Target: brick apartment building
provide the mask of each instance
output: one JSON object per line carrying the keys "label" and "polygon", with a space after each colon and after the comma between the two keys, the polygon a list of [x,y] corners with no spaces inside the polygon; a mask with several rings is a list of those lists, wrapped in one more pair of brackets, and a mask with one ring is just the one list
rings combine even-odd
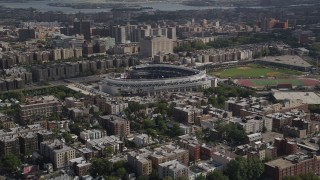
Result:
{"label": "brick apartment building", "polygon": [[56,98],[53,96],[44,96],[40,97],[28,98],[26,99],[26,103],[22,104],[19,105],[19,112],[20,122],[23,124],[28,124],[32,122],[34,118],[43,118],[43,117],[47,118],[54,114],[59,115],[62,111],[62,105],[60,101]]}
{"label": "brick apartment building", "polygon": [[130,122],[120,117],[113,115],[109,115],[105,116],[100,116],[99,121],[100,125],[107,130],[108,135],[112,135],[127,136],[130,134]]}
{"label": "brick apartment building", "polygon": [[293,141],[287,140],[289,139],[275,138],[274,142],[274,146],[275,146],[277,150],[277,154],[280,155],[289,155],[297,153],[298,149],[297,143]]}
{"label": "brick apartment building", "polygon": [[281,158],[265,163],[265,174],[269,177],[275,180],[280,180],[287,176],[294,176],[302,174],[311,173],[319,174],[320,172],[320,157],[318,156],[312,155],[308,155],[301,153],[297,153],[299,154],[290,155],[284,158]]}

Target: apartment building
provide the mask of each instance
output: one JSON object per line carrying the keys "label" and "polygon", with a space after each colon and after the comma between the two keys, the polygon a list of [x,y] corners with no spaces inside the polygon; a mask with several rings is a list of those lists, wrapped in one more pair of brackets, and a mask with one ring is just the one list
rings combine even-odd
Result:
{"label": "apartment building", "polygon": [[169,53],[173,53],[173,41],[170,39],[166,37],[162,37],[158,36],[159,37],[147,37],[140,42],[140,55],[146,57],[152,57],[158,54],[163,53],[167,54]]}
{"label": "apartment building", "polygon": [[10,135],[12,136],[8,136],[0,137],[0,156],[5,156],[9,154],[13,154],[19,156],[20,154],[20,150],[19,139],[18,135]]}
{"label": "apartment building", "polygon": [[197,117],[202,115],[203,111],[202,109],[197,108],[193,106],[188,106],[184,107],[175,107],[174,110],[174,117],[176,120],[185,124],[195,124],[196,120]]}
{"label": "apartment building", "polygon": [[27,155],[31,155],[33,152],[38,150],[38,138],[36,134],[31,132],[30,132],[23,134],[19,136],[19,141],[21,154]]}
{"label": "apartment building", "polygon": [[58,140],[53,140],[55,141],[46,141],[41,143],[40,146],[40,153],[45,157],[50,159],[50,160],[53,164],[56,169],[62,168],[68,166],[70,160],[75,158],[75,149],[72,148],[66,145],[62,142]]}
{"label": "apartment building", "polygon": [[134,172],[138,174],[139,175],[150,175],[152,171],[152,161],[148,158],[151,153],[152,155],[152,152],[146,149],[139,149],[141,150],[129,152],[127,158],[129,166],[134,170]]}
{"label": "apartment building", "polygon": [[36,134],[38,138],[38,149],[40,149],[40,143],[46,141],[50,141],[54,140],[55,136],[53,132],[52,131],[42,130],[36,133]]}
{"label": "apartment building", "polygon": [[152,166],[155,168],[157,168],[159,164],[170,161],[175,160],[179,161],[180,162],[185,165],[188,165],[189,163],[189,151],[184,149],[180,149],[179,147],[172,145],[167,145],[156,148],[155,148],[153,152],[149,157],[150,158],[152,162]]}
{"label": "apartment building", "polygon": [[233,118],[229,121],[232,123],[237,124],[243,127],[247,134],[248,133],[254,133],[266,131],[270,131],[272,130],[273,120],[272,118],[257,115],[255,116],[248,116],[240,118]]}
{"label": "apartment building", "polygon": [[62,105],[60,101],[56,98],[51,95],[49,96],[36,97],[28,98],[26,99],[26,103],[22,104],[19,105],[19,111],[20,121],[22,124],[26,124],[30,123],[36,118],[47,118],[52,115],[54,114],[59,115],[62,111]]}
{"label": "apartment building", "polygon": [[[252,107],[256,106],[261,109],[263,107],[267,106],[268,104],[268,100],[264,98],[251,97],[249,98],[228,98],[230,99],[225,102],[225,110],[230,111],[232,112],[233,116],[243,116],[243,114],[241,114],[241,110],[246,109],[252,108]],[[247,115],[246,115],[244,116],[249,116]]]}
{"label": "apartment building", "polygon": [[120,117],[113,115],[108,115],[106,116],[100,116],[99,120],[99,124],[104,128],[107,130],[108,135],[112,135],[127,136],[130,134],[130,122]]}
{"label": "apartment building", "polygon": [[124,111],[128,106],[128,103],[124,102],[112,101],[108,101],[110,102],[106,102],[105,105],[105,109],[106,113],[111,115],[114,114],[119,114],[119,113]]}
{"label": "apartment building", "polygon": [[307,155],[303,153],[298,153],[296,154],[290,155],[284,158],[281,158],[265,163],[265,172],[267,176],[275,180],[280,180],[288,176],[295,176],[297,175],[310,173],[319,174],[320,172],[320,157],[315,155]]}
{"label": "apartment building", "polygon": [[176,160],[172,160],[174,161],[170,161],[160,164],[159,163],[158,170],[159,178],[161,179],[168,176],[174,179],[176,179],[180,177],[189,177],[189,167],[182,164],[178,161]]}
{"label": "apartment building", "polygon": [[185,149],[189,151],[189,160],[191,161],[195,161],[200,160],[201,146],[196,138],[192,136],[186,135],[182,135],[184,136],[179,136],[179,139],[178,144],[180,147]]}
{"label": "apartment building", "polygon": [[297,153],[298,149],[298,147],[297,142],[292,141],[287,139],[281,138],[275,138],[274,143],[274,145],[277,150],[277,155],[291,155]]}
{"label": "apartment building", "polygon": [[107,133],[105,130],[101,130],[95,129],[93,130],[87,130],[80,132],[80,138],[85,141],[91,141],[89,140],[99,139],[104,137],[108,134]]}
{"label": "apartment building", "polygon": [[7,116],[7,115],[0,113],[0,127],[5,128],[3,129],[7,129],[15,127],[15,125],[14,121]]}
{"label": "apartment building", "polygon": [[120,138],[116,136],[105,136],[105,137],[98,139],[94,139],[86,142],[86,146],[87,148],[91,148],[97,156],[100,156],[105,155],[105,152],[104,152],[107,147],[111,147],[114,153],[121,152],[123,151],[124,145],[123,141],[120,141]]}

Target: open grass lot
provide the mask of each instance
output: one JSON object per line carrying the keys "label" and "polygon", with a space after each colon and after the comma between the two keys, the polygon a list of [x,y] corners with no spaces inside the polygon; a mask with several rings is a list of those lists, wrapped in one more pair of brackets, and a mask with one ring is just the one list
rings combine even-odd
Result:
{"label": "open grass lot", "polygon": [[284,78],[288,78],[297,75],[302,75],[303,73],[299,71],[296,71],[288,69],[282,69],[266,67],[253,64],[249,64],[249,65],[241,67],[237,67],[223,70],[214,72],[209,72],[210,75],[216,76],[222,78],[232,78],[236,79],[245,78],[253,78],[269,77]]}
{"label": "open grass lot", "polygon": [[271,87],[277,86],[279,84],[291,84],[294,86],[314,86],[320,83],[319,81],[315,79],[306,78],[302,78],[300,79],[245,79],[235,80],[235,83],[241,86],[245,86],[249,87],[260,88],[268,86]]}

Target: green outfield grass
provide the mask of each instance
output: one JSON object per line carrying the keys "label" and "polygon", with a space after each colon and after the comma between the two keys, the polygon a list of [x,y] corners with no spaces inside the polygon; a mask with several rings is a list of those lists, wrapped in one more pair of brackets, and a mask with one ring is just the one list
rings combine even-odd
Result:
{"label": "green outfield grass", "polygon": [[291,77],[294,75],[302,75],[303,73],[301,72],[288,69],[281,69],[266,67],[261,66],[253,64],[252,64],[245,66],[241,67],[237,67],[214,72],[209,72],[209,74],[222,78],[230,78],[228,77],[235,78],[253,78],[268,77],[287,78]]}

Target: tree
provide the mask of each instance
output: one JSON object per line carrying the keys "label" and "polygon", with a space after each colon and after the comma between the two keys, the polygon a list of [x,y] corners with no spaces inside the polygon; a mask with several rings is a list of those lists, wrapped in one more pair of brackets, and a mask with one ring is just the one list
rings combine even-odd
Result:
{"label": "tree", "polygon": [[111,157],[114,151],[114,149],[110,146],[109,146],[105,148],[105,153],[106,157]]}
{"label": "tree", "polygon": [[302,174],[298,176],[288,176],[283,179],[285,180],[319,180],[319,177],[316,175],[312,173],[308,173],[306,174]]}
{"label": "tree", "polygon": [[9,155],[5,155],[1,160],[1,166],[5,171],[12,172],[16,171],[19,166],[20,166],[21,162],[19,158],[13,154],[7,154]]}
{"label": "tree", "polygon": [[105,178],[104,176],[105,180],[117,180],[120,179],[114,176],[105,176]]}
{"label": "tree", "polygon": [[149,179],[151,180],[155,180],[159,179],[158,169],[157,171],[157,169],[153,169],[151,174],[149,175]]}
{"label": "tree", "polygon": [[125,168],[126,166],[126,161],[122,160],[120,161],[118,161],[113,164],[113,169]]}
{"label": "tree", "polygon": [[68,144],[74,143],[73,142],[72,136],[67,132],[64,132],[62,135],[62,137],[66,140],[64,141]]}
{"label": "tree", "polygon": [[106,176],[110,175],[113,169],[112,167],[112,163],[104,159],[96,158],[94,158],[92,162],[92,165],[90,169],[90,173],[93,177],[102,176]]}
{"label": "tree", "polygon": [[119,178],[121,178],[127,173],[125,168],[121,167],[122,168],[117,169],[116,173]]}
{"label": "tree", "polygon": [[162,179],[164,180],[173,180],[173,178],[169,176],[167,176]]}
{"label": "tree", "polygon": [[81,125],[77,124],[71,124],[69,127],[70,131],[75,134],[79,136],[81,131],[83,131],[83,127],[82,129]]}
{"label": "tree", "polygon": [[171,132],[171,137],[176,137],[182,135],[182,132],[178,123],[173,123],[173,125],[170,132]]}
{"label": "tree", "polygon": [[196,180],[206,180],[206,177],[202,174],[201,174],[194,179]]}
{"label": "tree", "polygon": [[200,129],[195,131],[195,136],[198,138],[196,139],[202,140],[204,136],[204,134],[202,130]]}
{"label": "tree", "polygon": [[227,170],[226,171],[229,176],[230,180],[244,180],[248,179],[255,180],[260,178],[260,177],[264,171],[264,166],[260,159],[256,158],[250,158],[246,159],[242,157],[237,157],[233,160],[231,160],[227,166]]}
{"label": "tree", "polygon": [[188,180],[190,179],[186,176],[180,176],[175,179],[179,180]]}
{"label": "tree", "polygon": [[288,176],[283,179],[284,180],[301,180],[303,179],[299,176]]}
{"label": "tree", "polygon": [[165,122],[162,117],[162,115],[161,117],[160,115],[156,117],[155,122],[157,126],[158,129],[164,131],[168,130],[167,129],[166,123]]}
{"label": "tree", "polygon": [[157,136],[157,131],[153,129],[150,128],[146,130],[146,133],[153,138],[156,138]]}
{"label": "tree", "polygon": [[230,123],[226,124],[224,121],[220,120],[215,123],[215,128],[224,139],[230,142],[241,144],[245,142],[246,140],[246,133],[242,126],[241,126],[237,124]]}
{"label": "tree", "polygon": [[168,110],[169,109],[168,104],[165,100],[162,100],[156,103],[155,104],[155,113],[159,113],[163,115],[166,114],[167,114]]}
{"label": "tree", "polygon": [[230,161],[227,166],[227,174],[229,175],[230,179],[231,180],[244,180],[248,179],[247,176],[247,162],[245,158],[241,157],[237,157],[236,159]]}
{"label": "tree", "polygon": [[206,177],[207,180],[226,180],[230,179],[226,176],[220,171],[215,171],[208,173]]}
{"label": "tree", "polygon": [[264,171],[264,166],[260,159],[256,158],[248,158],[247,161],[248,169],[247,167],[248,173],[248,178],[253,180],[255,179],[259,179],[259,178],[262,174]]}
{"label": "tree", "polygon": [[143,122],[143,125],[145,129],[152,128],[154,127],[154,122],[153,121],[149,119],[145,119]]}
{"label": "tree", "polygon": [[142,176],[138,176],[137,180],[149,180],[149,179],[147,175],[140,175]]}

